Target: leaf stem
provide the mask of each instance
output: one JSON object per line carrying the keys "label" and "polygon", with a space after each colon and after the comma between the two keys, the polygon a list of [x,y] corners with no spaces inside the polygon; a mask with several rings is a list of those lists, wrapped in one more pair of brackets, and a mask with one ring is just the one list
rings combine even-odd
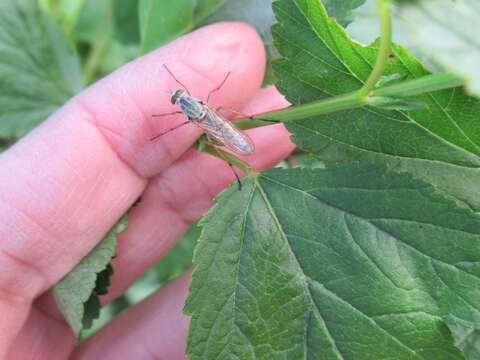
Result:
{"label": "leaf stem", "polygon": [[387,86],[373,90],[367,98],[358,98],[358,91],[321,100],[306,104],[292,106],[284,109],[257,115],[252,119],[241,119],[235,122],[236,126],[242,129],[246,129],[269,125],[271,125],[271,122],[262,121],[262,119],[282,122],[287,122],[330,113],[362,107],[369,104],[376,97],[392,97],[403,98],[460,86],[464,85],[464,80],[457,76],[449,73],[437,73],[427,76]]}
{"label": "leaf stem", "polygon": [[375,65],[367,81],[364,85],[358,92],[358,98],[366,98],[373,89],[381,77],[384,71],[388,57],[391,51],[392,33],[392,27],[389,0],[377,0],[377,4],[380,20],[380,45]]}
{"label": "leaf stem", "polygon": [[372,93],[373,96],[391,97],[401,97],[403,98],[446,89],[453,88],[465,85],[465,81],[460,77],[450,73],[445,72],[441,73],[436,73],[419,78],[406,81],[376,89]]}

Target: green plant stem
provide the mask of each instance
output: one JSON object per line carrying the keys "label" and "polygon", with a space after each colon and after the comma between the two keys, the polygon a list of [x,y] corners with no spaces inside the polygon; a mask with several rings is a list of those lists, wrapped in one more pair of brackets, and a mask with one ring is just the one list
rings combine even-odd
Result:
{"label": "green plant stem", "polygon": [[464,85],[464,80],[450,73],[436,73],[431,75],[387,86],[371,91],[370,96],[366,98],[359,98],[357,92],[350,93],[302,105],[298,105],[267,113],[257,115],[252,119],[240,119],[234,123],[241,129],[246,129],[269,125],[271,125],[271,122],[262,121],[262,119],[282,122],[287,122],[330,113],[362,107],[369,104],[376,97],[390,97],[403,98],[460,86]]}
{"label": "green plant stem", "polygon": [[393,97],[397,97],[404,98],[423,94],[446,89],[458,87],[465,85],[465,80],[454,74],[443,72],[445,73],[437,73],[419,78],[406,81],[377,89],[372,92],[372,96]]}
{"label": "green plant stem", "polygon": [[375,65],[367,81],[364,85],[358,92],[358,98],[366,98],[373,89],[383,74],[391,49],[392,35],[392,27],[389,0],[377,0],[377,4],[380,20],[380,45]]}

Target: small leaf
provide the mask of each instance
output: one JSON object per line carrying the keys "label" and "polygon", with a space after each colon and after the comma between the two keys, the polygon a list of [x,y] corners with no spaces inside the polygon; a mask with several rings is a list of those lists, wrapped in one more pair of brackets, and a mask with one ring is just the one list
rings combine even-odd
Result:
{"label": "small leaf", "polygon": [[196,0],[181,0],[169,1],[147,0],[139,0],[139,18],[141,42],[141,47],[142,53],[148,52],[170,41],[192,29],[194,24],[193,21],[194,12],[196,4]]}
{"label": "small leaf", "polygon": [[201,221],[202,233],[194,256],[195,268],[185,309],[186,313],[192,316],[187,344],[189,359],[401,359],[464,359],[442,318],[451,314],[468,324],[480,324],[480,216],[452,198],[436,191],[433,187],[404,173],[400,174],[389,171],[383,166],[354,164],[324,169],[271,170],[245,179],[243,190],[239,192],[234,186],[217,197],[215,205]]}
{"label": "small leaf", "polygon": [[401,15],[411,26],[414,32],[413,38],[425,55],[448,70],[456,73],[465,77],[468,90],[473,94],[480,96],[480,39],[477,31],[480,14],[480,2],[476,0],[462,0],[458,1],[446,0],[431,1],[424,1],[408,2],[403,7]]}
{"label": "small leaf", "polygon": [[119,221],[109,232],[101,242],[71,271],[54,287],[53,292],[54,296],[59,307],[75,334],[78,335],[84,326],[90,326],[93,319],[98,317],[100,305],[99,296],[106,294],[109,283],[109,278],[113,272],[110,263],[115,254],[117,243],[117,234],[125,230],[128,225],[128,215],[124,215]]}
{"label": "small leaf", "polygon": [[58,29],[39,7],[36,0],[1,0],[0,6],[0,137],[15,139],[23,135],[46,118],[66,101],[81,89],[83,85],[81,72],[77,58],[70,50],[63,36]]}
{"label": "small leaf", "polygon": [[[378,162],[383,163],[395,169],[408,171],[475,207],[480,208],[480,133],[478,125],[479,100],[466,95],[460,87],[408,98],[425,105],[421,109],[392,111],[368,106],[363,108],[335,113],[292,122],[287,125],[297,145],[304,150],[313,153],[327,164],[352,161]],[[377,56],[378,42],[365,47],[350,39],[343,28],[330,18],[321,4],[315,0],[280,0],[274,3],[279,23],[274,29],[276,44],[282,58],[273,64],[278,80],[277,86],[292,104],[302,104],[358,90],[362,87],[371,72]],[[421,78],[431,73],[403,47],[393,46],[392,53],[388,60],[385,75],[398,74],[406,79]]]}

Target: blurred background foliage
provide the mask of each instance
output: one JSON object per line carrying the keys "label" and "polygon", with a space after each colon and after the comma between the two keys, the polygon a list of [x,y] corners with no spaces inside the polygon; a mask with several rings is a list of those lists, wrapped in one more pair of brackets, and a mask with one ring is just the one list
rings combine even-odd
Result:
{"label": "blurred background foliage", "polygon": [[[85,87],[139,56],[171,41],[178,37],[203,25],[226,20],[247,22],[254,26],[264,41],[269,60],[276,56],[270,29],[275,21],[270,0],[73,0],[1,0],[0,5],[0,113],[0,152],[12,144],[46,118],[66,101]],[[193,249],[199,234],[199,229],[195,223],[168,254],[131,287],[124,295],[102,309],[100,317],[91,328],[82,333],[83,338],[90,336],[122,310],[138,302],[187,270],[191,265]],[[354,36],[361,40],[370,40],[378,34],[377,21],[372,19],[371,0],[361,7],[367,0],[344,0],[359,6],[368,20],[353,25]],[[349,24],[355,15],[338,5],[338,0],[323,0],[332,16],[336,16],[343,25]],[[296,154],[280,165],[286,167],[322,167],[321,162],[304,154]],[[276,81],[268,65],[264,83],[271,84]]]}

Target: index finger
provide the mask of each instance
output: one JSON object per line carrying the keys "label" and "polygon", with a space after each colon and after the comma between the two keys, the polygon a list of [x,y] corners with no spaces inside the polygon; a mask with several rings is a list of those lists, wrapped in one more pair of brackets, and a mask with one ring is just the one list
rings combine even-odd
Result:
{"label": "index finger", "polygon": [[251,27],[237,23],[222,23],[203,28],[126,66],[88,89],[73,99],[43,124],[5,153],[0,156],[0,214],[2,221],[0,228],[0,312],[9,317],[0,323],[0,350],[12,338],[24,320],[31,300],[54,284],[92,249],[113,224],[129,207],[145,188],[148,178],[164,169],[189,148],[200,132],[194,127],[185,127],[158,141],[151,143],[150,138],[181,120],[180,118],[152,119],[151,114],[173,111],[166,91],[175,86],[173,81],[162,65],[167,63],[176,76],[188,85],[190,91],[201,99],[222,80],[228,71],[233,71],[226,86],[214,96],[213,101],[235,108],[244,104],[259,89],[264,69],[263,45]]}

